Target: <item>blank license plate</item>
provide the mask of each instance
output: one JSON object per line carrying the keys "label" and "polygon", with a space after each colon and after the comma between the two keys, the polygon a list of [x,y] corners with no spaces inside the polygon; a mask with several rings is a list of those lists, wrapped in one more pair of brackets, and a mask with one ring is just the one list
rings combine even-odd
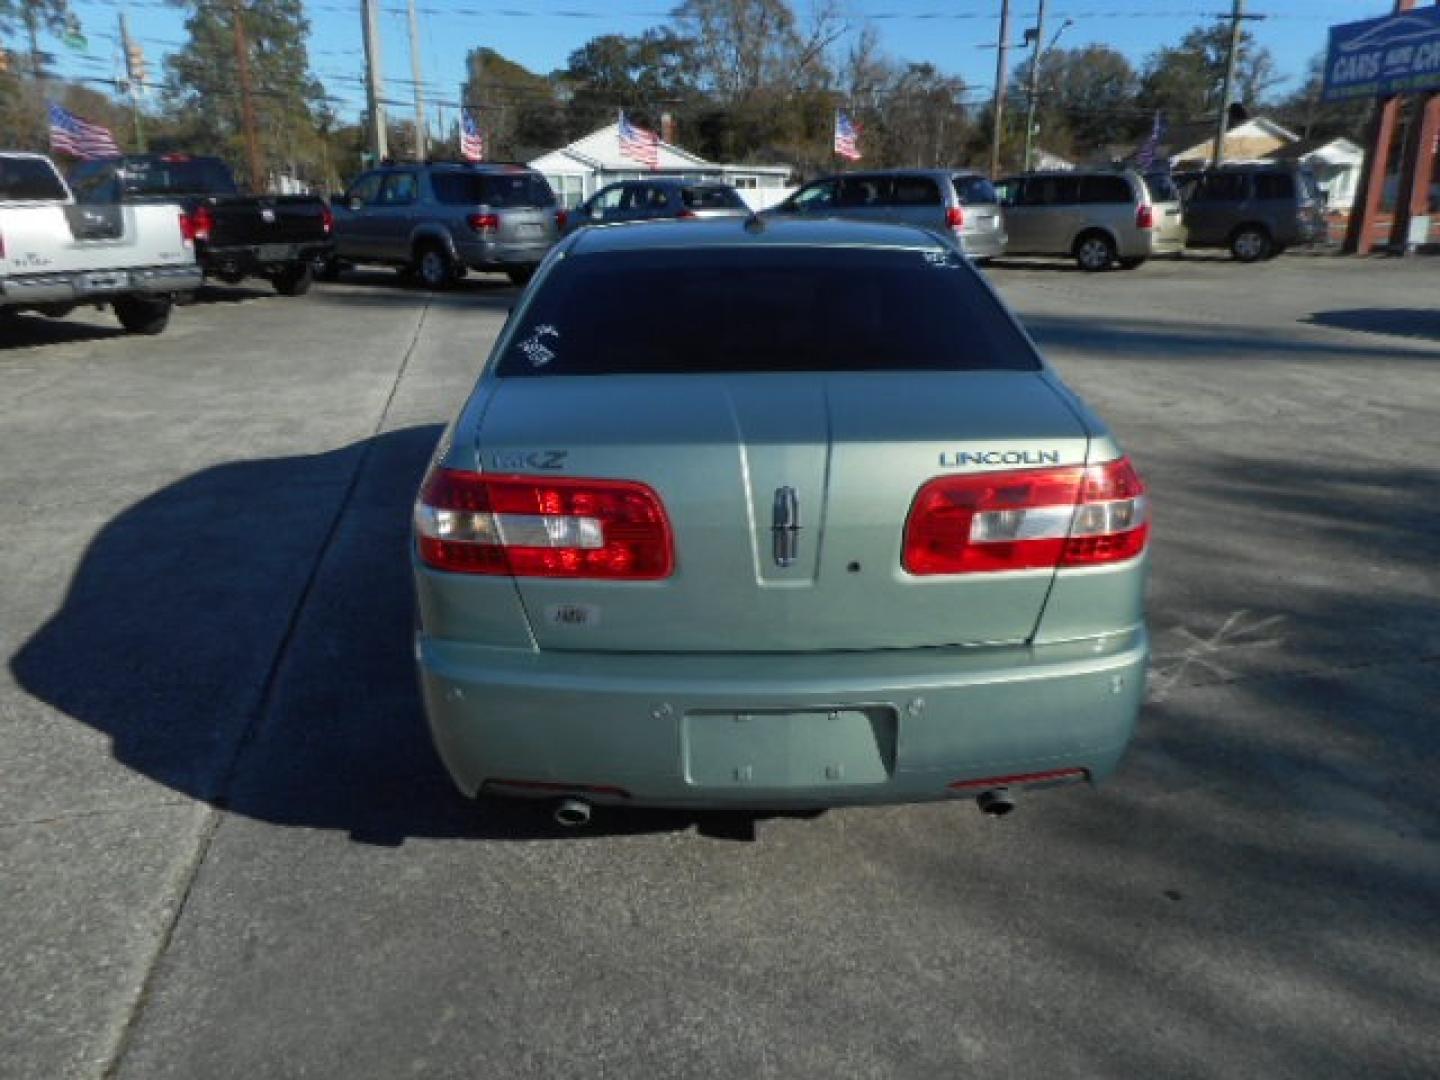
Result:
{"label": "blank license plate", "polygon": [[110,272],[106,273],[94,273],[86,274],[84,279],[87,290],[92,291],[108,291],[121,290],[127,288],[129,284],[129,274],[124,272]]}
{"label": "blank license plate", "polygon": [[543,232],[543,227],[538,224],[525,223],[518,226],[518,235],[522,237],[539,237]]}
{"label": "blank license plate", "polygon": [[289,245],[273,245],[260,245],[258,252],[258,258],[263,262],[279,262],[288,261],[291,257],[291,249]]}
{"label": "blank license plate", "polygon": [[897,724],[895,711],[887,707],[839,707],[832,710],[800,711],[696,711],[685,715],[686,776],[696,786],[734,788],[816,788],[884,783],[894,769]]}

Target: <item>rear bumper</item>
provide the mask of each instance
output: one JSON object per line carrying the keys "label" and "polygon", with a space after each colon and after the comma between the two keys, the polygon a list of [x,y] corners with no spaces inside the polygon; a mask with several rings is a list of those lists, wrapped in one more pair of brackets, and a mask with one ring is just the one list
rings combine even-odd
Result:
{"label": "rear bumper", "polygon": [[456,244],[457,255],[470,269],[481,270],[533,267],[540,263],[553,245],[554,240],[542,240],[538,242],[514,243],[505,243],[497,241],[469,241]]}
{"label": "rear bumper", "polygon": [[1113,772],[1132,734],[1143,695],[1149,641],[1142,627],[1106,638],[1056,645],[783,655],[595,654],[483,648],[417,636],[416,651],[427,714],[437,750],[458,787],[469,796],[504,779],[558,785],[544,793],[591,787],[624,791],[586,797],[632,805],[697,807],[913,803],[975,793],[946,786],[959,781],[1081,767],[1096,781]]}
{"label": "rear bumper", "polygon": [[118,296],[166,294],[194,290],[202,284],[203,275],[198,264],[128,268],[123,270],[31,275],[0,280],[0,292],[4,306],[71,304],[111,300]]}
{"label": "rear bumper", "polygon": [[228,276],[261,274],[269,268],[306,262],[333,254],[334,244],[329,240],[285,241],[272,244],[254,244],[215,246],[204,245],[199,252],[199,259],[206,273]]}
{"label": "rear bumper", "polygon": [[1007,238],[1005,231],[996,229],[988,232],[962,235],[963,253],[972,258],[989,258],[1003,256],[1006,250]]}

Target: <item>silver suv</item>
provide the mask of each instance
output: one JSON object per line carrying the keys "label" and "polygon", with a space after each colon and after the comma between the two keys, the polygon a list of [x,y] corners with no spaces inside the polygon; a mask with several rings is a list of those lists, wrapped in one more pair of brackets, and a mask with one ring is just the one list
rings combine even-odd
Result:
{"label": "silver suv", "polygon": [[416,275],[427,288],[445,289],[468,270],[505,272],[516,284],[524,284],[558,238],[566,217],[543,175],[523,165],[433,163],[389,165],[361,175],[334,207],[335,256],[327,268],[330,277],[348,265],[363,263],[391,264]]}
{"label": "silver suv", "polygon": [[912,224],[955,240],[966,255],[983,260],[1004,254],[1006,250],[1006,224],[995,189],[985,177],[964,170],[913,170],[853,173],[823,178],[803,187],[773,209],[771,214],[893,222]]}
{"label": "silver suv", "polygon": [[749,216],[750,210],[735,188],[723,183],[686,181],[680,178],[660,178],[650,180],[621,182],[606,186],[569,214],[569,231],[587,225],[675,218],[680,219]]}
{"label": "silver suv", "polygon": [[1008,254],[1021,255],[1064,255],[1073,257],[1082,271],[1105,271],[1116,264],[1126,269],[1140,266],[1149,256],[1182,253],[1186,235],[1179,196],[1164,201],[1154,198],[1139,174],[1127,171],[1073,171],[1024,174],[1007,178],[999,185],[1009,236]]}

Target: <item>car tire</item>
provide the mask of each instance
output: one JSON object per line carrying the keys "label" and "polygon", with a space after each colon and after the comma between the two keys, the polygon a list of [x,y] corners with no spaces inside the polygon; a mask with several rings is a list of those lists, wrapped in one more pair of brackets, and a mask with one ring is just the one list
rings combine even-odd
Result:
{"label": "car tire", "polygon": [[1147,261],[1147,257],[1132,257],[1130,258],[1122,258],[1118,260],[1118,265],[1125,270],[1132,270],[1141,266]]}
{"label": "car tire", "polygon": [[1077,266],[1084,272],[1102,272],[1111,268],[1116,258],[1115,244],[1102,232],[1090,232],[1081,235],[1076,241],[1073,253]]}
{"label": "car tire", "polygon": [[309,261],[289,265],[271,276],[271,284],[279,294],[286,296],[301,296],[308,292],[314,280],[313,266]]}
{"label": "car tire", "polygon": [[1232,255],[1237,261],[1244,263],[1253,263],[1271,257],[1274,246],[1269,233],[1260,225],[1247,225],[1239,228],[1232,234],[1229,247]]}
{"label": "car tire", "polygon": [[415,275],[420,285],[425,288],[438,291],[448,289],[456,280],[453,264],[448,254],[441,245],[434,243],[428,243],[417,246],[414,263]]}
{"label": "car tire", "polygon": [[532,278],[535,271],[533,267],[525,267],[511,269],[506,271],[507,276],[512,283],[518,287],[522,287],[528,283]]}
{"label": "car tire", "polygon": [[112,305],[116,318],[127,332],[139,335],[157,335],[167,327],[173,304],[170,298],[121,297],[115,300]]}

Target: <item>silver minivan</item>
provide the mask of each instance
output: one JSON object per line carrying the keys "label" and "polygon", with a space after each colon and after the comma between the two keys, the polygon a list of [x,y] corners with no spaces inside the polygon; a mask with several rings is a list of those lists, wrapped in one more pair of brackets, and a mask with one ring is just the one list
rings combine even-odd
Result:
{"label": "silver minivan", "polygon": [[1136,267],[1152,256],[1182,253],[1187,235],[1177,194],[1170,188],[1171,199],[1156,199],[1138,174],[1128,171],[1072,171],[1024,174],[1007,178],[999,185],[1009,237],[1007,253],[1017,255],[1061,255],[1073,257],[1082,271],[1104,271],[1117,264],[1126,269]]}
{"label": "silver minivan", "polygon": [[914,169],[850,173],[822,178],[803,187],[772,209],[771,214],[849,219],[912,224],[955,240],[965,254],[980,260],[1001,256],[1006,250],[1006,222],[994,187],[986,177],[973,172],[942,169]]}

